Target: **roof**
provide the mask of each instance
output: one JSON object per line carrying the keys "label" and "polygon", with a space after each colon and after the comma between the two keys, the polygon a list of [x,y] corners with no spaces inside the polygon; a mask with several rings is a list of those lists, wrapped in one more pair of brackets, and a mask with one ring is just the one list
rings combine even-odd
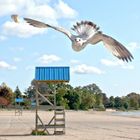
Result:
{"label": "roof", "polygon": [[55,82],[68,82],[70,79],[70,68],[65,66],[66,67],[36,67],[35,72],[35,80],[40,81]]}

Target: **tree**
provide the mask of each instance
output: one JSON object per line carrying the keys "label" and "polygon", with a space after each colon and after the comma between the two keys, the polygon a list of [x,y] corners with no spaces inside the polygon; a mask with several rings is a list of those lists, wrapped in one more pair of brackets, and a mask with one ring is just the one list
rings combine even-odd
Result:
{"label": "tree", "polygon": [[80,105],[80,96],[77,92],[73,90],[74,91],[70,90],[72,91],[68,91],[66,95],[65,96],[65,97],[68,101],[68,105],[70,109],[73,109],[78,110]]}
{"label": "tree", "polygon": [[129,103],[128,102],[124,102],[123,105],[124,109],[128,110],[129,108]]}
{"label": "tree", "polygon": [[93,107],[95,103],[94,95],[91,94],[87,92],[83,92],[81,95],[81,98],[80,109],[85,110],[89,110],[87,109],[93,108]]}
{"label": "tree", "polygon": [[28,98],[32,100],[33,102],[35,99],[35,93],[36,95],[35,90],[35,89],[31,87],[33,86],[29,86],[26,90],[25,92],[24,92],[27,97]]}
{"label": "tree", "polygon": [[96,84],[92,83],[94,84],[90,84],[86,86],[81,87],[83,88],[83,91],[84,89],[88,91],[93,94],[103,93],[102,92],[101,90]]}
{"label": "tree", "polygon": [[107,108],[109,107],[109,100],[105,93],[102,93],[102,98],[104,107]]}
{"label": "tree", "polygon": [[[11,103],[12,103],[13,95],[12,89],[8,87],[5,83],[2,83],[0,86],[0,93],[1,101],[3,101],[5,102],[5,105],[7,105]],[[5,100],[6,101],[4,101],[4,100]]]}
{"label": "tree", "polygon": [[115,97],[115,101],[114,99],[115,103],[114,107],[118,109],[122,109],[120,108],[124,105],[122,105],[122,101],[121,97]]}
{"label": "tree", "polygon": [[130,106],[132,109],[136,109],[136,111],[139,107],[139,105],[138,100],[137,100],[134,98],[130,98]]}
{"label": "tree", "polygon": [[127,97],[129,100],[129,104],[131,109],[136,109],[137,110],[139,108],[140,104],[139,103],[140,99],[140,95],[134,92],[133,92],[129,94],[128,93]]}
{"label": "tree", "polygon": [[57,84],[57,91],[56,98],[56,102],[58,106],[63,106],[67,109],[69,109],[69,105],[68,107],[69,100],[68,102],[67,98],[65,98],[65,96],[67,93],[69,89],[70,88],[72,87],[65,85],[67,84]]}
{"label": "tree", "polygon": [[122,99],[122,108],[123,106],[124,110],[128,110],[130,108],[130,104],[129,100],[127,96],[123,96]]}
{"label": "tree", "polygon": [[112,95],[109,99],[109,106],[107,107],[111,108],[114,108],[115,106],[115,100],[113,96]]}
{"label": "tree", "polygon": [[[76,92],[79,92],[81,98],[81,102],[80,107],[82,109],[86,109],[93,108],[94,105],[94,107],[96,106],[97,108],[98,104],[97,106],[98,102],[97,104],[98,101],[96,99],[97,96],[95,95],[101,95],[102,91],[101,90],[97,85],[93,83],[94,84],[90,84],[86,86],[80,87],[75,88]],[[103,98],[101,97],[99,102],[103,102]],[[103,108],[104,105],[99,103]]]}
{"label": "tree", "polygon": [[103,95],[100,93],[96,93],[95,96],[95,104],[94,108],[97,110],[99,110],[104,111],[105,109],[103,102]]}
{"label": "tree", "polygon": [[17,86],[14,92],[15,94],[15,98],[22,98],[22,94],[18,86]]}

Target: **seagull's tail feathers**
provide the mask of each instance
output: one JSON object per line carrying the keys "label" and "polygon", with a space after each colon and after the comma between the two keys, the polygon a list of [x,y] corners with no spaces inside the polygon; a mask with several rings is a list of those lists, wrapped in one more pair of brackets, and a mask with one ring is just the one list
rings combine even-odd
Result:
{"label": "seagull's tail feathers", "polygon": [[51,27],[51,26],[42,22],[28,18],[24,18],[25,21],[31,25],[35,27],[42,28],[44,28]]}

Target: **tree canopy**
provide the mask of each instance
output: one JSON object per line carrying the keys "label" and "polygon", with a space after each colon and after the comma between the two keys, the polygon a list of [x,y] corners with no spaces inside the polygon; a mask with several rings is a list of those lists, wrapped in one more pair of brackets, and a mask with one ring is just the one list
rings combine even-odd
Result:
{"label": "tree canopy", "polygon": [[[43,94],[52,94],[56,89],[56,101],[57,105],[62,106],[63,106],[67,109],[82,110],[94,109],[95,110],[104,110],[108,108],[111,108],[121,110],[135,109],[136,110],[140,108],[140,94],[133,92],[128,94],[128,95],[120,97],[116,96],[118,97],[110,96],[112,97],[107,97],[106,93],[103,93],[101,89],[94,83],[87,85],[83,86],[73,87],[69,84],[62,83],[54,85],[55,84],[41,83],[39,84],[38,85],[38,90]],[[29,102],[35,102],[35,95],[36,89],[35,91],[36,85],[37,84],[34,79],[31,83],[31,85],[26,89],[24,93],[26,94],[26,101],[30,104]],[[13,93],[11,89],[5,84],[3,83],[4,84],[0,85],[0,97],[4,97],[8,102],[11,102],[12,101]],[[14,92],[16,97],[19,98],[22,96],[21,92],[18,86],[17,86]],[[51,96],[50,98],[49,96],[50,100],[52,100]],[[45,102],[41,104],[47,104]],[[2,100],[0,100],[1,104],[2,102]]]}
{"label": "tree canopy", "polygon": [[4,83],[3,82],[0,86],[0,104],[3,105],[7,105],[11,103],[13,98],[13,93],[11,88],[9,87]]}

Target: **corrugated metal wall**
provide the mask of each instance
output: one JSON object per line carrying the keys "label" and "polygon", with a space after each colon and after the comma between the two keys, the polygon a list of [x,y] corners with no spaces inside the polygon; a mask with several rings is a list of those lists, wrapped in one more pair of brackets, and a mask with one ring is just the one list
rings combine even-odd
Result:
{"label": "corrugated metal wall", "polygon": [[68,67],[36,67],[35,72],[35,80],[44,81],[69,81],[70,79],[70,68]]}

